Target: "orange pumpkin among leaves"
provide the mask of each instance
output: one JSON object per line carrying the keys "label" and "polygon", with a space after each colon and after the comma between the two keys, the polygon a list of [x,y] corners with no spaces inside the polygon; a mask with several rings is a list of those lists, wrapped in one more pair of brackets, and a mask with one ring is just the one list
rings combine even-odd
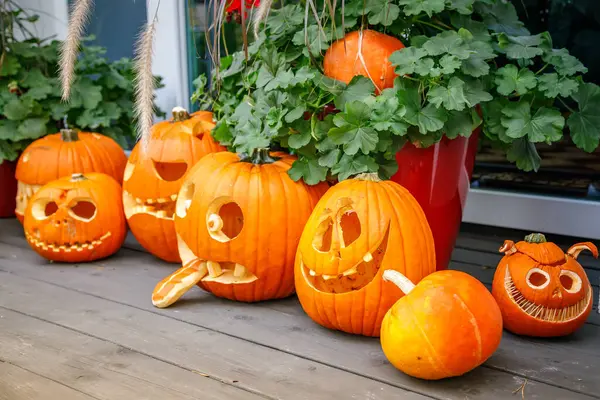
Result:
{"label": "orange pumpkin among leaves", "polygon": [[361,75],[369,78],[380,93],[383,89],[392,87],[396,76],[394,68],[389,60],[391,54],[405,47],[401,41],[391,36],[372,30],[350,31],[345,37],[334,42],[328,49],[323,60],[324,74],[329,77],[347,83],[351,81],[354,76]]}

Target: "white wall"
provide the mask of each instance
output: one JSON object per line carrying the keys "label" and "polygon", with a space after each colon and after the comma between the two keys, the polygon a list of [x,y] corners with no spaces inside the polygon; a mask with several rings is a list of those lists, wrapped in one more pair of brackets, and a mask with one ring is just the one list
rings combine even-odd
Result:
{"label": "white wall", "polygon": [[[157,105],[169,114],[171,109],[176,106],[188,108],[190,95],[188,85],[187,49],[185,26],[185,0],[170,0],[168,1],[161,1],[157,16],[156,36],[154,45],[153,74],[162,76],[165,87],[157,91]],[[147,0],[147,7],[148,19],[152,20],[156,14],[159,0]]]}
{"label": "white wall", "polygon": [[65,38],[67,33],[68,17],[68,7],[67,0],[18,0],[14,1],[29,14],[37,14],[41,17],[35,24],[29,24],[28,29],[32,31],[38,38],[47,38],[56,35],[55,39],[61,40]]}

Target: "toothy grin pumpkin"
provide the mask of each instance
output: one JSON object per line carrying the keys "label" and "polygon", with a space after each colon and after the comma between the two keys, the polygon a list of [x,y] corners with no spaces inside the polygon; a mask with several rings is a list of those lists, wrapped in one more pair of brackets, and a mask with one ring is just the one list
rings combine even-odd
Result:
{"label": "toothy grin pumpkin", "polygon": [[328,328],[369,336],[379,336],[381,323],[386,312],[403,294],[397,287],[390,283],[382,282],[383,269],[393,269],[409,277],[412,281],[417,282],[435,270],[435,256],[432,234],[422,209],[411,194],[401,186],[391,181],[380,181],[376,176],[364,174],[352,179],[344,180],[331,188],[320,200],[305,226],[296,255],[295,274],[295,284],[298,297],[305,311],[314,321]]}
{"label": "toothy grin pumpkin", "polygon": [[505,255],[499,263],[494,278],[492,292],[501,309],[505,328],[516,334],[543,337],[562,336],[574,332],[584,324],[591,311],[593,302],[591,285],[583,268],[576,260],[581,250],[589,250],[597,259],[598,253],[596,246],[589,242],[574,244],[565,254],[556,244],[547,242],[543,234],[532,234],[516,244],[508,239],[500,249]]}
{"label": "toothy grin pumpkin", "polygon": [[305,223],[318,200],[328,187],[324,182],[311,187],[302,182],[295,182],[288,176],[288,171],[295,157],[282,153],[269,153],[264,149],[248,157],[239,158],[235,153],[225,152],[210,154],[201,159],[188,174],[178,195],[174,220],[183,267],[157,284],[152,295],[152,302],[157,307],[166,307],[173,303],[195,284],[217,296],[239,301],[250,302],[287,297],[294,292],[294,254]]}
{"label": "toothy grin pumpkin", "polygon": [[214,141],[210,134],[213,127],[212,113],[203,111],[190,114],[181,107],[175,107],[172,112],[172,120],[159,122],[153,126],[147,154],[141,154],[139,144],[135,146],[126,165],[123,182],[123,200],[125,212],[130,229],[140,244],[155,256],[170,262],[180,262],[177,248],[177,243],[173,220],[177,195],[187,171],[200,159],[208,153],[226,150]]}
{"label": "toothy grin pumpkin", "polygon": [[99,173],[88,173],[86,174],[76,174],[53,181],[41,187],[31,199],[24,215],[24,228],[27,241],[34,250],[43,257],[54,261],[71,262],[81,262],[90,261],[106,257],[116,252],[124,242],[126,231],[126,223],[122,208],[121,197],[121,187],[116,180],[105,174]]}

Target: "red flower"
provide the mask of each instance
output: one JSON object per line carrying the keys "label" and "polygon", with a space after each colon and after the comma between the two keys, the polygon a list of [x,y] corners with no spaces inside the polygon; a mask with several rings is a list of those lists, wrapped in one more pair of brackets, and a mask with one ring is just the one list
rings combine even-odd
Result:
{"label": "red flower", "polygon": [[[229,2],[229,4],[226,9],[226,13],[227,12],[241,11],[242,5],[241,0],[225,0]],[[246,8],[248,9],[257,6],[259,6],[260,2],[260,0],[246,0]]]}

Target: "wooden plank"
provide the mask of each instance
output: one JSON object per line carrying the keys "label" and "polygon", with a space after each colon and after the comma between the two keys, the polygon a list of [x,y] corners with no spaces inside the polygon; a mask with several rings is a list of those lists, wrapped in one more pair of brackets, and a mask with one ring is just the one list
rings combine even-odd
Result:
{"label": "wooden plank", "polygon": [[[0,308],[0,353],[5,361],[48,378],[96,398],[109,400],[142,398],[195,399],[264,399],[264,397],[237,388],[229,384],[209,379],[198,374],[158,360],[123,347],[34,318],[5,309]],[[88,318],[95,314],[89,310]]]}
{"label": "wooden plank", "polygon": [[[315,399],[348,398],[390,399],[399,396],[413,400],[430,398],[348,372],[240,339],[199,326],[147,312],[97,297],[5,272],[0,273],[0,307],[19,312],[121,346],[130,350],[205,375],[197,377],[204,380],[205,376],[271,399]],[[113,292],[109,284],[104,291]],[[160,367],[156,372],[161,374]],[[219,399],[230,399],[226,396]]]}
{"label": "wooden plank", "polygon": [[50,399],[71,400],[92,400],[95,398],[80,392],[44,377],[33,373],[4,361],[0,361],[0,400],[46,400]]}
{"label": "wooden plank", "polygon": [[[461,262],[475,264],[487,267],[492,270],[492,276],[497,266],[502,258],[502,255],[497,253],[491,253],[457,247],[453,251],[451,259],[456,262]],[[592,285],[598,287],[600,283],[600,270],[583,266]]]}
{"label": "wooden plank", "polygon": [[[439,382],[428,382],[412,379],[400,373],[390,366],[381,351],[378,340],[339,333],[322,328],[311,321],[305,314],[297,312],[298,304],[294,299],[249,305],[219,299],[198,289],[194,289],[185,295],[179,303],[164,311],[151,307],[150,294],[153,286],[174,267],[156,260],[148,254],[122,250],[118,257],[92,266],[50,265],[41,268],[42,261],[31,253],[20,248],[0,245],[0,254],[12,251],[12,255],[0,261],[0,269],[82,291],[180,321],[185,321],[210,330],[245,339],[269,348],[315,361],[322,365],[331,366],[398,387],[406,387],[438,398],[465,399],[514,398],[512,393],[528,375],[524,371],[534,368],[540,372],[527,383],[528,393],[551,398],[576,398],[597,397],[598,382],[569,365],[573,357],[581,357],[583,351],[569,351],[579,346],[569,341],[543,354],[527,348],[516,354],[510,352],[512,338],[506,335],[499,351],[488,363],[486,367],[479,368],[463,377]],[[599,332],[596,328],[592,337],[579,338],[586,348],[598,347]],[[561,373],[561,386],[591,395],[570,394],[556,387],[555,381]],[[557,361],[557,371],[546,370],[549,358]],[[600,361],[593,359],[588,363],[594,371]],[[297,309],[293,311],[282,311],[287,307]],[[277,312],[272,306],[277,302]],[[526,365],[520,361],[528,358]]]}
{"label": "wooden plank", "polygon": [[[475,226],[468,224],[463,224],[459,235],[456,242],[456,248],[468,249],[493,254],[499,254],[498,251],[504,240],[509,240],[518,241],[524,239],[525,233],[511,230],[507,231],[496,227],[482,226]],[[578,242],[591,241],[600,247],[599,241],[582,238],[574,238],[557,235],[547,235],[547,239],[554,242],[565,251],[572,245]],[[595,259],[587,252],[582,252],[577,260],[587,269],[600,270],[600,259]],[[497,233],[499,232],[507,232],[505,233]]]}

